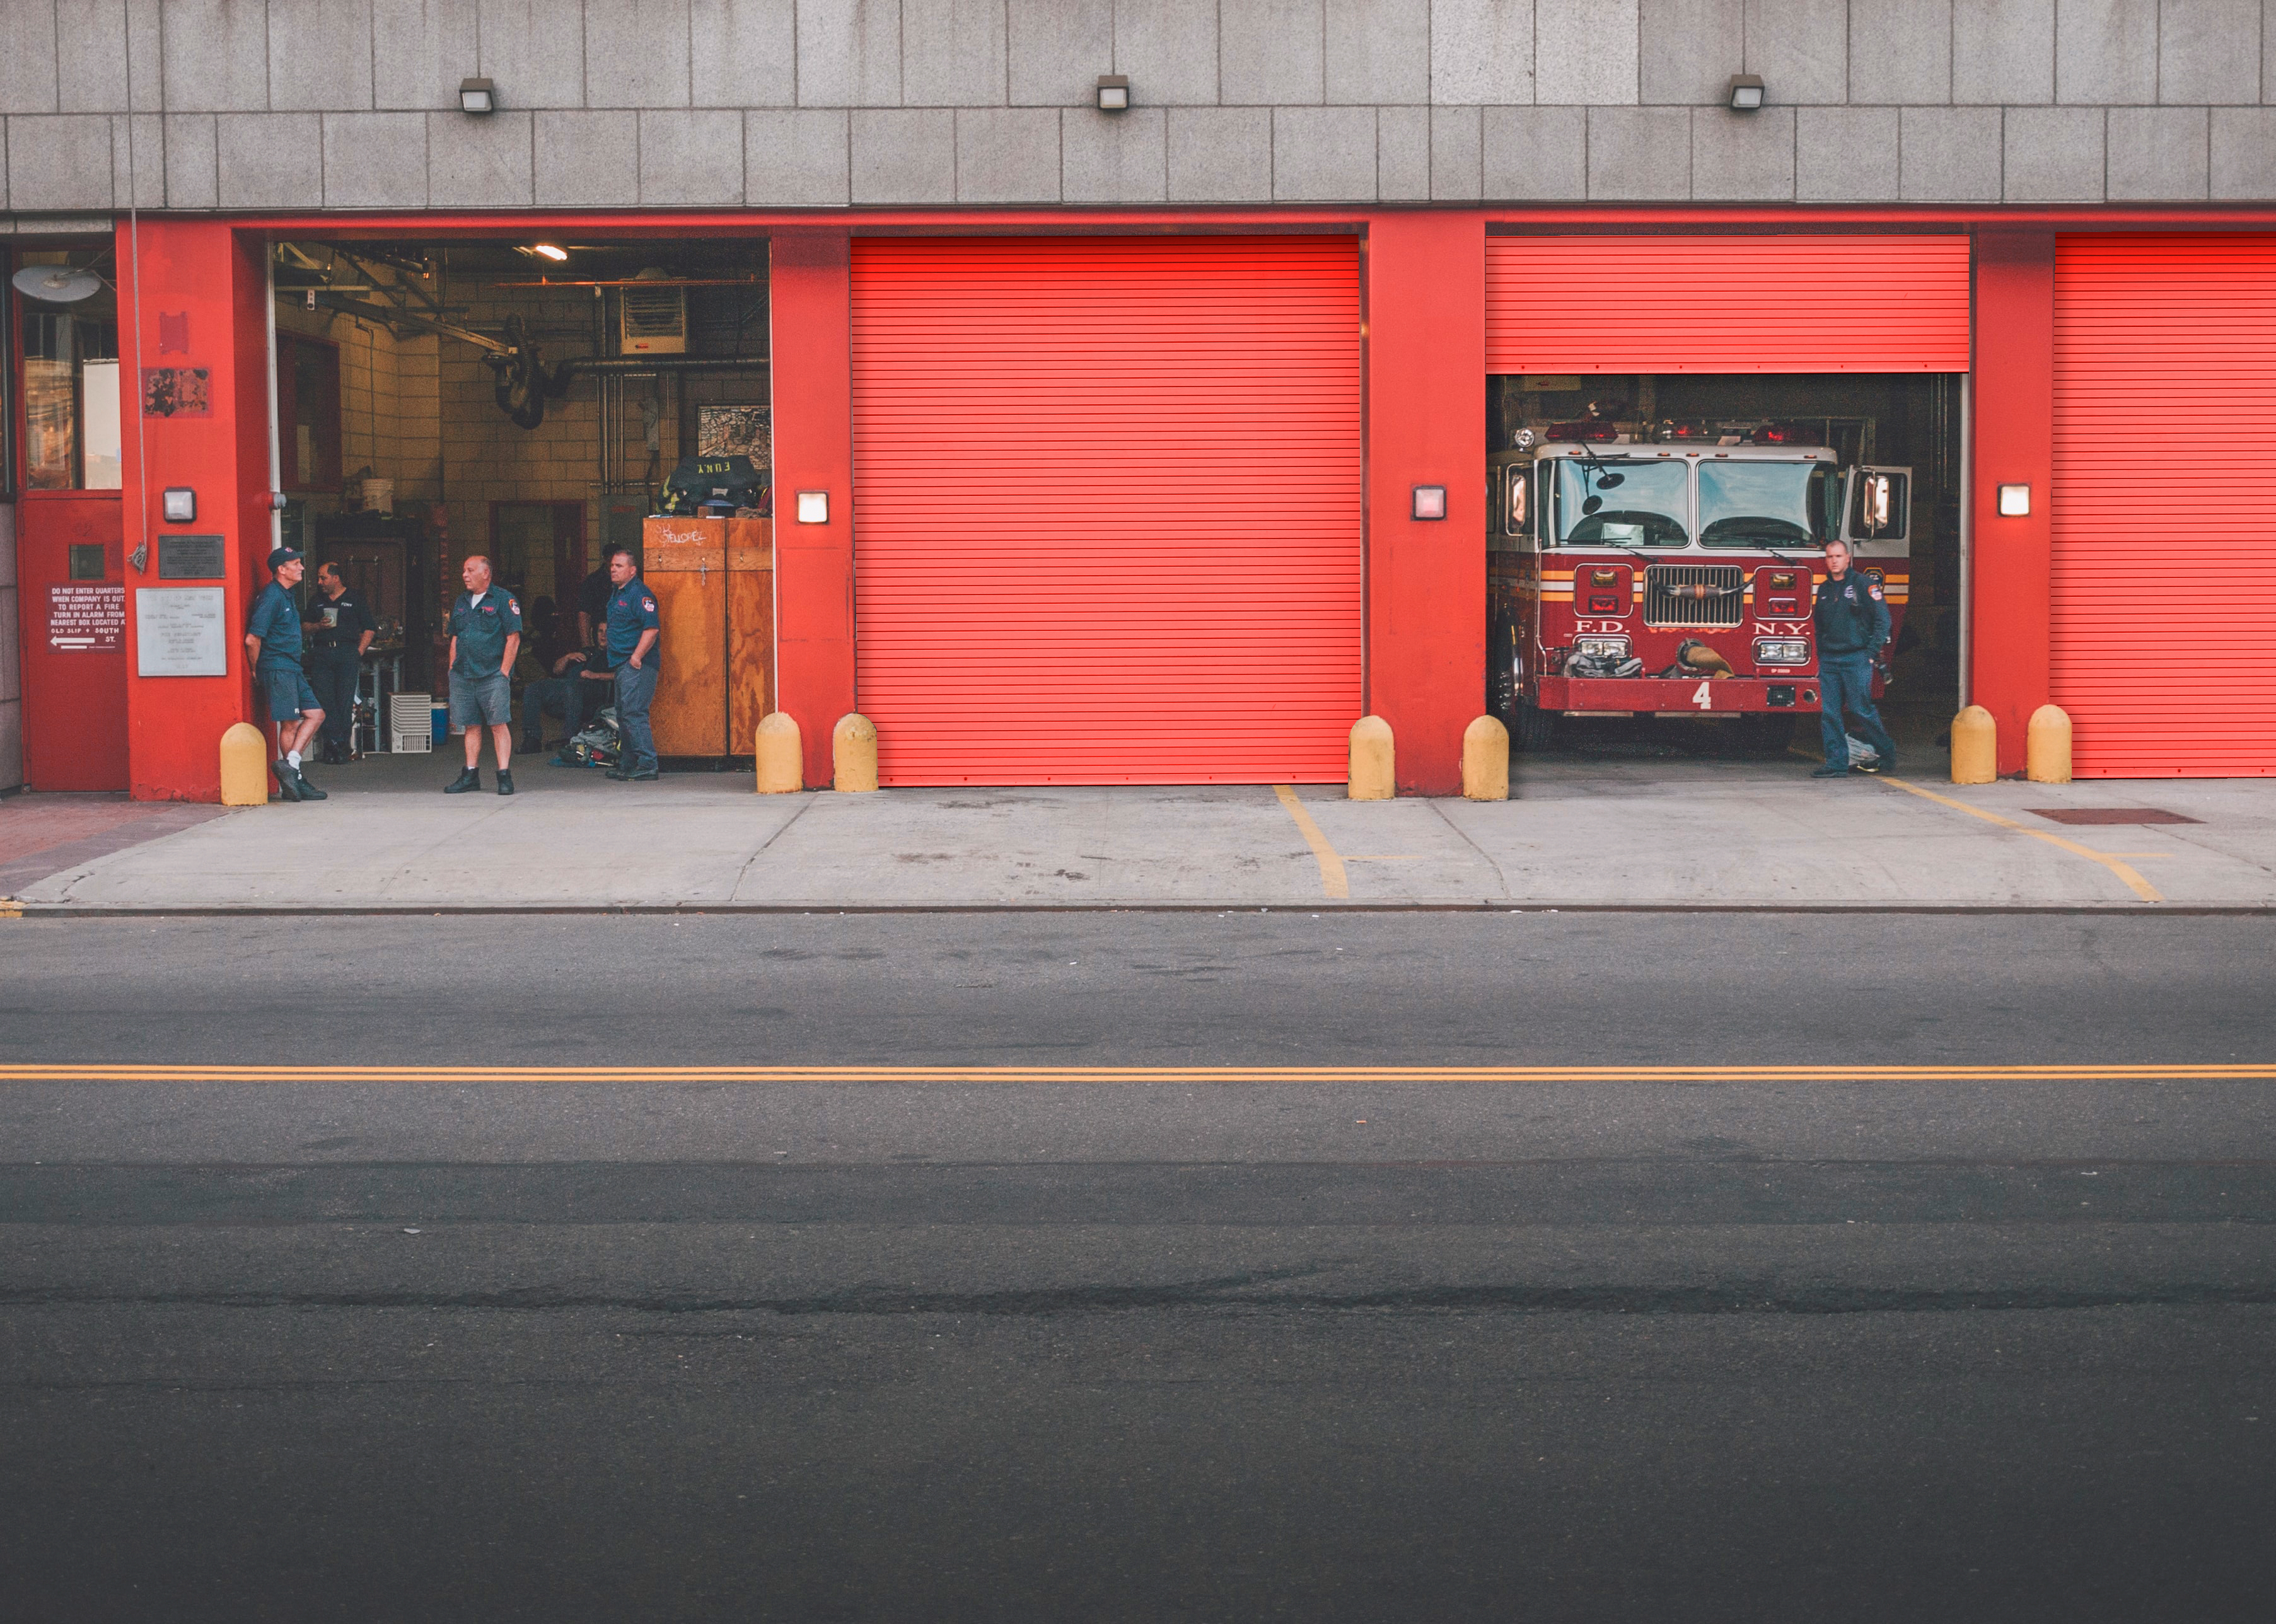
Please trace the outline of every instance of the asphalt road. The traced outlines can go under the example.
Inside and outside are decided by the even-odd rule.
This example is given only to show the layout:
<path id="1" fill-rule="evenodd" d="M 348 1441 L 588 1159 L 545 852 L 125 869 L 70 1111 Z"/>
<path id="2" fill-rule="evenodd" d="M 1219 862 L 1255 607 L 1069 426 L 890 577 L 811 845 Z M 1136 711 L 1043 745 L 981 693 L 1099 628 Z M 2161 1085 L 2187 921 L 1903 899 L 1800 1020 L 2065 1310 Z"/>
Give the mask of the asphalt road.
<path id="1" fill-rule="evenodd" d="M 1255 1082 L 1240 1067 L 1437 1066 L 2121 1065 L 2272 1061 L 2272 921 L 2224 917 L 1278 914 L 0 922 L 0 1063 L 95 1063 L 115 1078 L 0 1081 L 0 1607 L 32 1620 L 2266 1620 L 2276 1591 L 2276 1081 L 2006 1077 L 1971 1081 Z M 312 1066 L 608 1063 L 1230 1067 L 1221 1081 L 809 1082 L 138 1081 L 141 1065 Z"/>

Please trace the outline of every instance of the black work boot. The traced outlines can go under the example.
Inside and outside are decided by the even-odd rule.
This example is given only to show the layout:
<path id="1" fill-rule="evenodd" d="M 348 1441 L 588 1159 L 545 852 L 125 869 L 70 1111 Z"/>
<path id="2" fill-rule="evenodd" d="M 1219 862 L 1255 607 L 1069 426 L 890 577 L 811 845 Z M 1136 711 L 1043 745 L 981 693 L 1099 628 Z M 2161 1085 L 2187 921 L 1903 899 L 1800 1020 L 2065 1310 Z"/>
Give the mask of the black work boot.
<path id="1" fill-rule="evenodd" d="M 479 790 L 481 786 L 479 769 L 467 766 L 457 778 L 444 787 L 444 793 L 456 794 Z"/>
<path id="2" fill-rule="evenodd" d="M 502 796 L 509 796 L 514 794 L 515 791 L 511 770 L 507 769 L 499 769 L 497 775 L 497 793 Z"/>
<path id="3" fill-rule="evenodd" d="M 280 799 L 287 802 L 298 802 L 301 798 L 293 772 L 288 762 L 280 756 L 270 763 L 270 769 L 279 788 Z"/>
<path id="4" fill-rule="evenodd" d="M 300 801 L 321 801 L 327 798 L 326 793 L 312 784 L 297 767 L 290 768 Z"/>

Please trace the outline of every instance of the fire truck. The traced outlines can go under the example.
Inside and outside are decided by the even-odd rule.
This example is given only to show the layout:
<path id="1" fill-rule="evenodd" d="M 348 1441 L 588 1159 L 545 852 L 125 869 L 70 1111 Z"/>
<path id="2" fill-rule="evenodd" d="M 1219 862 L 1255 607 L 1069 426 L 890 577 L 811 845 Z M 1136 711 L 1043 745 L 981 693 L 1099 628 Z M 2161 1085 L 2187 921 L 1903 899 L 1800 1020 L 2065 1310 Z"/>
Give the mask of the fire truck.
<path id="1" fill-rule="evenodd" d="M 1825 580 L 1822 543 L 1835 533 L 1848 540 L 1860 573 L 1882 587 L 1896 636 L 1908 593 L 1908 468 L 1839 465 L 1835 452 L 1783 425 L 1656 425 L 1642 431 L 1593 421 L 1517 431 L 1514 446 L 1489 458 L 1489 709 L 1506 722 L 1520 749 L 1544 747 L 1559 717 L 1735 718 L 1743 740 L 1758 748 L 1782 744 L 1795 716 L 1819 709 L 1811 615 L 1816 587 Z"/>

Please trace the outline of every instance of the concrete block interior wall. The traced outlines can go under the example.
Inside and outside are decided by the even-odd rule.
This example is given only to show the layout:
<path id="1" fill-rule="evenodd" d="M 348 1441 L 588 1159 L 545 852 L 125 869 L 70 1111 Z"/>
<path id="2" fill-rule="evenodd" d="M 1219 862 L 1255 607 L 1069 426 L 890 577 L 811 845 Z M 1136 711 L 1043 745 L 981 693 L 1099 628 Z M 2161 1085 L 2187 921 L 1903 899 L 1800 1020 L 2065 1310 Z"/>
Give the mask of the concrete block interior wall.
<path id="1" fill-rule="evenodd" d="M 135 201 L 171 209 L 694 208 L 737 205 L 1458 201 L 2175 202 L 2276 198 L 2276 94 L 2262 0 L 141 0 L 93 9 L 64 0 L 0 0 L 0 114 L 6 117 L 6 209 L 20 214 L 114 209 L 128 201 L 126 19 L 131 18 Z M 501 110 L 479 119 L 456 110 L 459 80 L 478 73 L 497 82 Z M 1763 76 L 1770 104 L 1754 115 L 1727 110 L 1726 82 L 1740 72 Z M 1132 111 L 1096 111 L 1096 75 L 1129 75 Z"/>

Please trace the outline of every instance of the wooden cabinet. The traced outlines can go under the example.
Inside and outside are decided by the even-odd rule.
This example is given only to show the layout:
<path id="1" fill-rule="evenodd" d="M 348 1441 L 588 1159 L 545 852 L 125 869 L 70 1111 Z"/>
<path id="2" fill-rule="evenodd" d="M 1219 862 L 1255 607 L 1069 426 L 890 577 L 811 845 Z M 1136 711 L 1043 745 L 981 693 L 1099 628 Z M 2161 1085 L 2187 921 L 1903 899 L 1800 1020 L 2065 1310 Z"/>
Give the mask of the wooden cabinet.
<path id="1" fill-rule="evenodd" d="M 660 624 L 658 686 L 650 713 L 657 752 L 664 756 L 715 757 L 752 755 L 757 722 L 770 706 L 773 684 L 773 585 L 770 520 L 649 518 L 644 524 L 642 574 L 656 599 Z"/>

